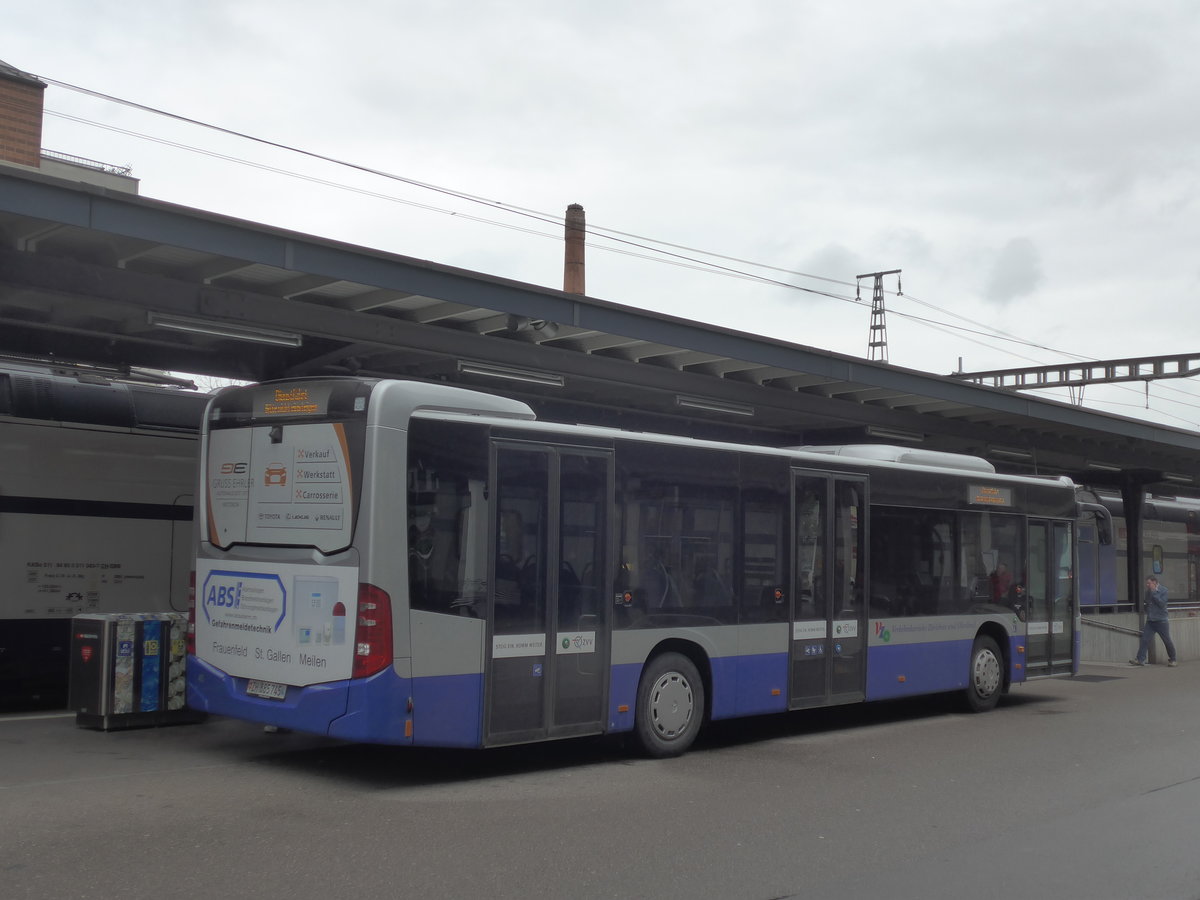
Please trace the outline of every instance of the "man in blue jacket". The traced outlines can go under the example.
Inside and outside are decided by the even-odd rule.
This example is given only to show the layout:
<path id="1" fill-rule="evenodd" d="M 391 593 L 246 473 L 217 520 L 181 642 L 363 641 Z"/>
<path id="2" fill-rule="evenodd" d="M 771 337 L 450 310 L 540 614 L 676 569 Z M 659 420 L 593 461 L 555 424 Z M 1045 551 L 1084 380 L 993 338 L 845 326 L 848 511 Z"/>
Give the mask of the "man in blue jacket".
<path id="1" fill-rule="evenodd" d="M 1145 599 L 1146 619 L 1136 658 L 1129 660 L 1130 664 L 1136 666 L 1144 666 L 1155 633 L 1160 634 L 1168 654 L 1168 666 L 1177 666 L 1176 649 L 1170 635 L 1168 608 L 1168 594 L 1166 588 L 1159 583 L 1156 577 L 1150 576 L 1146 581 L 1147 590 Z"/>

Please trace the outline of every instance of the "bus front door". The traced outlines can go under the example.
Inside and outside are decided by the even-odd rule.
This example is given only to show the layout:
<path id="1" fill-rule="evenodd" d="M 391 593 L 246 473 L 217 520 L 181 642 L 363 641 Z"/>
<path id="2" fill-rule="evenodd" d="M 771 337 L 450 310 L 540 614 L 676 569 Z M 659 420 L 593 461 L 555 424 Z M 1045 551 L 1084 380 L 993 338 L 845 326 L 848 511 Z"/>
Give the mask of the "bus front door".
<path id="1" fill-rule="evenodd" d="M 867 535 L 867 481 L 861 478 L 795 471 L 792 477 L 794 538 L 792 638 L 790 644 L 790 676 L 789 707 L 793 709 L 859 701 L 865 697 L 865 666 L 866 628 L 864 600 Z"/>
<path id="2" fill-rule="evenodd" d="M 1028 577 L 1026 587 L 1026 648 L 1025 661 L 1027 678 L 1072 672 L 1074 663 L 1076 593 L 1070 524 L 1064 521 L 1035 521 L 1029 523 Z"/>
<path id="3" fill-rule="evenodd" d="M 496 442 L 493 446 L 491 496 L 495 498 L 491 562 L 486 699 L 486 744 L 493 745 L 603 732 L 609 638 L 608 630 L 609 562 L 609 511 L 612 500 L 612 457 L 608 451 L 545 445 Z"/>

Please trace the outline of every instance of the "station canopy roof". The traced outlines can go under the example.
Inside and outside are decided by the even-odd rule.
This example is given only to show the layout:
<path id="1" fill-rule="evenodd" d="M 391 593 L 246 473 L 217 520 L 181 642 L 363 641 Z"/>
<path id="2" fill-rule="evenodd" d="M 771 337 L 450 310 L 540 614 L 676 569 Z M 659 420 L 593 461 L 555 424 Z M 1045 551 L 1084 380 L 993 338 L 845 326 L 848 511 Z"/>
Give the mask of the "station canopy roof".
<path id="1" fill-rule="evenodd" d="M 1068 475 L 1096 485 L 1132 478 L 1163 494 L 1200 491 L 1200 433 L 1092 411 L 1055 401 L 648 312 L 614 303 L 289 231 L 47 176 L 25 169 L 2 167 L 0 176 L 0 354 L 125 368 L 136 367 L 250 380 L 329 373 L 441 380 L 529 401 L 542 418 L 773 445 L 887 443 L 983 456 L 1001 471 Z"/>

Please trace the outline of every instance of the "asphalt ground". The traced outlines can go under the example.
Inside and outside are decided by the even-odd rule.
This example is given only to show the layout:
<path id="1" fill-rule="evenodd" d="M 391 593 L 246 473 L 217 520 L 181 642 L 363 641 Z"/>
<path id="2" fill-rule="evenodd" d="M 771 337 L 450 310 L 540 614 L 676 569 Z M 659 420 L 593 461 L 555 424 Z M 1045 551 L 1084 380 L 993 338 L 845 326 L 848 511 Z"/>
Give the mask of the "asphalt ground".
<path id="1" fill-rule="evenodd" d="M 135 898 L 245 896 L 299 900 L 330 897 L 861 897 L 1200 898 L 1200 662 L 1174 668 L 1085 666 L 1080 678 L 1048 680 L 1017 688 L 991 714 L 967 714 L 953 696 L 712 724 L 689 755 L 673 760 L 646 760 L 620 739 L 585 739 L 484 752 L 349 745 L 300 733 L 267 733 L 260 725 L 214 717 L 200 724 L 104 732 L 78 726 L 69 712 L 0 715 L 0 896 L 7 898 Z"/>

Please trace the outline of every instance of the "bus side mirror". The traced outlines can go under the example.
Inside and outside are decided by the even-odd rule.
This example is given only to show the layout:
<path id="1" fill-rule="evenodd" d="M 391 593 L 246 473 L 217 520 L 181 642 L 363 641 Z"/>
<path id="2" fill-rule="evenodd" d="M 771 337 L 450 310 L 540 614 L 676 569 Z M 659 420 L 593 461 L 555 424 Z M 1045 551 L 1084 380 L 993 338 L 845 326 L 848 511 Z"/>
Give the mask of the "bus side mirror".
<path id="1" fill-rule="evenodd" d="M 1110 512 L 1104 505 L 1088 503 L 1079 503 L 1080 516 L 1091 513 L 1095 518 L 1097 533 L 1098 544 L 1107 546 L 1113 544 L 1113 530 L 1112 517 Z"/>

